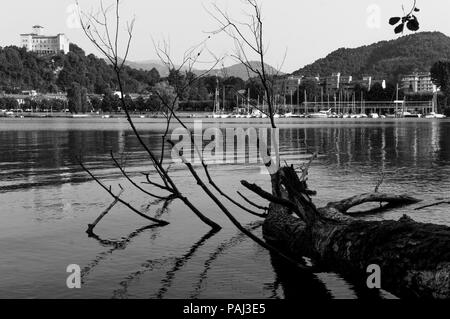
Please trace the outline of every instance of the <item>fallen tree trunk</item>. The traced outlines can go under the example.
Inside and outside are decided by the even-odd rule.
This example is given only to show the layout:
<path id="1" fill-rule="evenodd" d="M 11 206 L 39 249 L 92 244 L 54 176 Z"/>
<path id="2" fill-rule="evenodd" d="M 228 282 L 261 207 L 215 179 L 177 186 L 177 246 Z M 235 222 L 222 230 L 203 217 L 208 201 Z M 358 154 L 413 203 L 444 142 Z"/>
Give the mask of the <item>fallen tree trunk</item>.
<path id="1" fill-rule="evenodd" d="M 381 288 L 392 293 L 401 298 L 450 298 L 450 227 L 419 223 L 406 216 L 397 221 L 364 221 L 352 217 L 346 213 L 350 208 L 366 202 L 381 202 L 393 205 L 408 205 L 419 201 L 408 196 L 400 196 L 377 193 L 361 195 L 317 209 L 309 197 L 305 180 L 300 180 L 292 167 L 285 167 L 272 177 L 273 195 L 298 206 L 295 210 L 289 205 L 283 205 L 283 200 L 272 203 L 263 228 L 265 239 L 272 244 L 299 260 L 304 256 L 312 259 L 317 267 L 337 272 L 361 281 L 364 285 L 368 277 L 367 269 L 369 265 L 378 265 L 381 270 Z"/>

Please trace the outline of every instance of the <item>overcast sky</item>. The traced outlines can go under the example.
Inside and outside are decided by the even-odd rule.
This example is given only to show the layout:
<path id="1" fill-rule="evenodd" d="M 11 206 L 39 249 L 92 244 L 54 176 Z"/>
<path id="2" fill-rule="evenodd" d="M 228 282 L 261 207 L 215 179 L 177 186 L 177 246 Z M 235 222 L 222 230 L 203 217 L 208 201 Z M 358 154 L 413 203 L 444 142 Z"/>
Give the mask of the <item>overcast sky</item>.
<path id="1" fill-rule="evenodd" d="M 340 47 L 355 47 L 383 40 L 395 39 L 393 28 L 387 24 L 388 17 L 402 15 L 402 3 L 409 12 L 413 0 L 309 0 L 262 0 L 266 39 L 269 45 L 268 63 L 277 66 L 282 62 L 284 54 L 287 48 L 287 57 L 283 67 L 284 71 L 291 72 L 324 56 Z M 211 0 L 122 0 L 122 19 L 136 18 L 134 38 L 130 59 L 136 61 L 156 59 L 151 39 L 170 38 L 172 55 L 179 58 L 188 47 L 205 39 L 208 31 L 214 30 L 217 24 L 203 8 L 211 8 Z M 2 0 L 2 7 L 0 14 L 1 46 L 19 45 L 19 34 L 30 32 L 31 26 L 37 24 L 44 26 L 45 34 L 65 33 L 71 41 L 77 44 L 87 51 L 97 53 L 74 23 L 74 0 L 16 0 L 10 1 Z M 422 31 L 440 31 L 450 36 L 450 24 L 447 16 L 450 11 L 450 0 L 418 0 L 418 6 L 422 11 L 418 14 Z M 208 48 L 218 56 L 232 53 L 233 47 L 224 37 L 216 36 L 208 42 Z M 228 10 L 236 19 L 245 20 L 242 9 L 246 8 L 241 0 L 217 0 L 213 2 Z M 97 6 L 97 0 L 80 0 L 81 6 L 85 11 Z M 106 4 L 112 0 L 104 0 Z"/>

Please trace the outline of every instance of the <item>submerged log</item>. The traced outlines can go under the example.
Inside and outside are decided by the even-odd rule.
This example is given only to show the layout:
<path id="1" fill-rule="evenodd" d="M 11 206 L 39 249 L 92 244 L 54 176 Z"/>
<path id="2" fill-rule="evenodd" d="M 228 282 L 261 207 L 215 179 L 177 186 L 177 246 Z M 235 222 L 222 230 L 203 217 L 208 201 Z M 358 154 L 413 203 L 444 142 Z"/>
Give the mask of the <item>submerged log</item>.
<path id="1" fill-rule="evenodd" d="M 311 258 L 319 269 L 334 271 L 359 281 L 365 284 L 368 277 L 367 269 L 369 265 L 378 265 L 381 270 L 381 288 L 401 298 L 450 298 L 450 227 L 432 224 L 419 223 L 406 216 L 397 221 L 390 220 L 382 221 L 366 221 L 357 219 L 346 213 L 352 207 L 368 202 L 387 203 L 393 205 L 408 205 L 419 201 L 406 195 L 399 196 L 377 193 L 361 195 L 339 202 L 329 204 L 323 208 L 317 209 L 309 197 L 305 179 L 301 181 L 292 167 L 285 167 L 272 177 L 273 196 L 297 205 L 297 209 L 292 209 L 291 205 L 283 205 L 282 200 L 271 204 L 263 229 L 265 239 L 298 260 L 305 256 Z"/>

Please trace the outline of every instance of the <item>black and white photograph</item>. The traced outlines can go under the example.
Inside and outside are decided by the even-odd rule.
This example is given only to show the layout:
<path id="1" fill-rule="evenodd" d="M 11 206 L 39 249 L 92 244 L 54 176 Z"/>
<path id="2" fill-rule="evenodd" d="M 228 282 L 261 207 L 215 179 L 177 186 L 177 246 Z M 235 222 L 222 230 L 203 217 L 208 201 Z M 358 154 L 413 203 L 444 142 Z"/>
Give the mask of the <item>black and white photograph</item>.
<path id="1" fill-rule="evenodd" d="M 165 308 L 176 318 L 257 318 L 268 314 L 278 303 L 287 302 L 297 305 L 344 300 L 372 302 L 450 299 L 450 25 L 448 0 L 189 0 L 144 1 L 138 0 L 4 0 L 0 16 L 0 300 L 92 300 L 131 299 L 151 302 L 180 301 Z"/>

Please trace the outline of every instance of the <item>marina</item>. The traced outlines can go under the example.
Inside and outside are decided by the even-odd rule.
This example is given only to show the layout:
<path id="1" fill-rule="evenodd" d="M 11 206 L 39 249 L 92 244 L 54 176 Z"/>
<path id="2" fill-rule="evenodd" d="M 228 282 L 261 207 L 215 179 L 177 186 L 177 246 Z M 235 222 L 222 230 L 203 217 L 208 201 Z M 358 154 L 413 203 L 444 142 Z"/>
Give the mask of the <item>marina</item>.
<path id="1" fill-rule="evenodd" d="M 285 105 L 276 107 L 277 110 L 285 110 L 276 112 L 273 118 L 352 118 L 418 118 L 437 119 L 446 117 L 445 115 L 436 113 L 436 107 L 432 101 L 414 102 L 403 101 L 397 102 L 363 102 L 358 104 L 352 103 L 342 103 L 336 104 L 324 103 L 306 103 L 301 106 Z M 215 111 L 211 117 L 216 119 L 237 118 L 267 118 L 267 110 L 265 106 L 261 105 L 257 106 L 249 106 L 243 107 L 233 112 L 227 113 L 222 109 L 219 114 Z M 219 105 L 216 109 L 221 110 Z"/>

